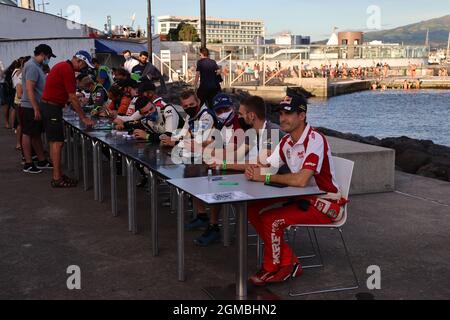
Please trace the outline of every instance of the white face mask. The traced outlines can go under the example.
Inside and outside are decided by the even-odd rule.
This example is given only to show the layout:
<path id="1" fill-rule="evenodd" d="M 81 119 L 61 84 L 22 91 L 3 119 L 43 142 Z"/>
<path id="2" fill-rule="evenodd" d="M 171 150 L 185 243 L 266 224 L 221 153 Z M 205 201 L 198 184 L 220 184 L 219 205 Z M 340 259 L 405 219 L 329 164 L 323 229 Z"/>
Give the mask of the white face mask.
<path id="1" fill-rule="evenodd" d="M 223 122 L 227 121 L 233 113 L 233 111 L 230 111 L 226 113 L 222 113 L 222 114 L 218 116 L 218 119 L 222 121 Z"/>

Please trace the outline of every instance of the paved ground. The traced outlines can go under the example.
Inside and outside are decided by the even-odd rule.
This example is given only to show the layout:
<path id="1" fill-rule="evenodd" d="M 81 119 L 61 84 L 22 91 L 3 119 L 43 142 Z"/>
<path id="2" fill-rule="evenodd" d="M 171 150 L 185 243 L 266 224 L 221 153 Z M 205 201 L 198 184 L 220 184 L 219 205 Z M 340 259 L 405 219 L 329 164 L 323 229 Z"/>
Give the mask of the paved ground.
<path id="1" fill-rule="evenodd" d="M 120 179 L 120 218 L 112 218 L 108 198 L 103 205 L 94 201 L 92 191 L 83 192 L 81 188 L 73 190 L 52 190 L 49 185 L 50 173 L 32 176 L 21 173 L 20 157 L 14 150 L 14 138 L 6 129 L 0 129 L 0 141 L 3 151 L 0 155 L 0 299 L 209 299 L 201 288 L 213 285 L 224 286 L 233 283 L 236 260 L 235 247 L 225 248 L 219 244 L 207 249 L 196 248 L 191 241 L 197 233 L 186 233 L 186 256 L 187 282 L 181 283 L 176 280 L 176 218 L 164 208 L 160 208 L 160 257 L 152 258 L 145 191 L 138 191 L 139 209 L 146 228 L 137 236 L 129 234 L 127 224 L 124 179 Z M 377 299 L 450 299 L 450 184 L 397 172 L 397 192 L 352 197 L 350 207 L 350 220 L 344 231 L 362 288 L 353 292 L 313 296 L 305 299 L 355 299 L 356 293 L 369 292 Z M 331 286 L 351 282 L 351 275 L 346 267 L 337 233 L 325 230 L 318 233 L 326 264 L 325 270 L 308 271 L 293 284 L 300 290 L 313 289 L 323 286 Z M 82 273 L 82 291 L 69 291 L 66 286 L 68 265 L 79 265 Z M 367 268 L 377 264 L 381 269 L 381 290 L 369 291 L 366 286 Z M 269 289 L 283 299 L 288 299 L 286 283 Z M 255 251 L 253 245 L 249 250 L 249 271 L 255 271 Z"/>

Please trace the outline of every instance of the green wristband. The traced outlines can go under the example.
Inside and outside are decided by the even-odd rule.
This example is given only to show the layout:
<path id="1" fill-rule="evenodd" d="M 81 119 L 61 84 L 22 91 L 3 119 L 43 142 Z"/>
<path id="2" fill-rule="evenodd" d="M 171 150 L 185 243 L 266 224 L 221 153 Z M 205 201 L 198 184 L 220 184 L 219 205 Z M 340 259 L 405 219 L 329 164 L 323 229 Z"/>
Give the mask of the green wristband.
<path id="1" fill-rule="evenodd" d="M 226 160 L 224 160 L 222 168 L 223 171 L 226 171 L 227 169 L 227 164 Z"/>
<path id="2" fill-rule="evenodd" d="M 266 184 L 270 184 L 271 182 L 271 174 L 266 174 L 265 182 Z"/>
<path id="3" fill-rule="evenodd" d="M 147 134 L 146 136 L 146 140 L 149 141 L 150 141 L 150 134 Z"/>

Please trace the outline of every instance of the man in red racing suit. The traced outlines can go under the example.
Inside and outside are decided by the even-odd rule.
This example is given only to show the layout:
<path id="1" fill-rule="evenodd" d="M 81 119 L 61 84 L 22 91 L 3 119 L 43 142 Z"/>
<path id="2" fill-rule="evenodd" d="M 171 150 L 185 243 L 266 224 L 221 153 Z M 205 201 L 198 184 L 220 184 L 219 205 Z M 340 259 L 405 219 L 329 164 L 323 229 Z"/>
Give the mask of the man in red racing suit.
<path id="1" fill-rule="evenodd" d="M 297 224 L 330 224 L 341 219 L 346 200 L 341 198 L 339 187 L 336 181 L 332 157 L 329 145 L 325 137 L 316 131 L 306 122 L 307 102 L 303 96 L 291 95 L 285 98 L 277 108 L 280 115 L 281 130 L 288 133 L 283 139 L 269 158 L 266 165 L 251 166 L 247 168 L 246 175 L 249 180 L 267 183 L 273 183 L 302 188 L 314 183 L 327 195 L 319 197 L 306 197 L 288 200 L 282 199 L 256 202 L 248 206 L 248 214 L 249 220 L 265 244 L 263 269 L 249 279 L 253 284 L 258 286 L 285 281 L 292 276 L 297 277 L 302 273 L 302 269 L 295 254 L 284 240 L 283 232 L 287 227 Z M 283 166 L 288 166 L 290 173 L 286 174 L 273 174 Z M 281 207 L 273 208 L 276 204 L 281 204 Z"/>

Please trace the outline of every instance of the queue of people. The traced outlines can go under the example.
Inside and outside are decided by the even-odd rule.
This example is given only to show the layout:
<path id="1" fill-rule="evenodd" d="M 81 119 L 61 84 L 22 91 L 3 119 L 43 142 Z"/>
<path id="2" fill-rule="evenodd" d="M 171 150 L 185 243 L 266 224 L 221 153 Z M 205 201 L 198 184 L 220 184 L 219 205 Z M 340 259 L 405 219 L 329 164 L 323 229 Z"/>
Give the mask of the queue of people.
<path id="1" fill-rule="evenodd" d="M 37 174 L 46 169 L 53 169 L 51 184 L 53 188 L 75 188 L 79 182 L 65 175 L 62 170 L 61 155 L 65 139 L 64 130 L 63 110 L 68 107 L 73 109 L 86 126 L 93 126 L 95 117 L 106 117 L 115 125 L 115 129 L 132 133 L 135 139 L 172 148 L 177 151 L 172 153 L 210 167 L 245 174 L 248 180 L 268 184 L 272 183 L 301 188 L 315 182 L 326 195 L 319 198 L 315 197 L 252 203 L 248 208 L 249 220 L 265 244 L 263 268 L 249 279 L 255 285 L 260 286 L 284 281 L 291 277 L 300 277 L 302 269 L 295 255 L 283 238 L 283 231 L 293 224 L 328 224 L 339 219 L 346 201 L 341 197 L 336 178 L 330 147 L 325 137 L 314 129 L 307 121 L 308 102 L 303 96 L 288 94 L 272 112 L 279 114 L 281 127 L 269 121 L 267 107 L 262 97 L 250 96 L 238 103 L 228 95 L 221 92 L 219 67 L 215 61 L 210 59 L 207 48 L 201 49 L 201 58 L 198 63 L 194 89 L 185 90 L 179 97 L 180 107 L 165 100 L 160 94 L 164 86 L 159 82 L 159 91 L 154 82 L 162 78 L 149 66 L 148 55 L 141 53 L 138 62 L 133 61 L 129 51 L 124 52 L 125 64 L 112 74 L 86 51 L 77 51 L 70 60 L 60 62 L 53 66 L 47 77 L 42 68 L 56 57 L 48 45 L 39 45 L 30 60 L 14 65 L 15 77 L 21 77 L 21 81 L 16 80 L 18 113 L 21 130 L 20 146 L 24 156 L 24 172 Z M 212 207 L 208 216 L 206 205 L 199 201 L 192 201 L 198 215 L 185 226 L 187 230 L 200 232 L 194 243 L 202 247 L 212 245 L 220 239 L 219 217 L 222 208 L 218 206 Z M 45 133 L 49 144 L 48 158 L 40 137 Z M 141 186 L 145 185 L 147 171 L 143 168 L 139 168 L 143 178 Z"/>

